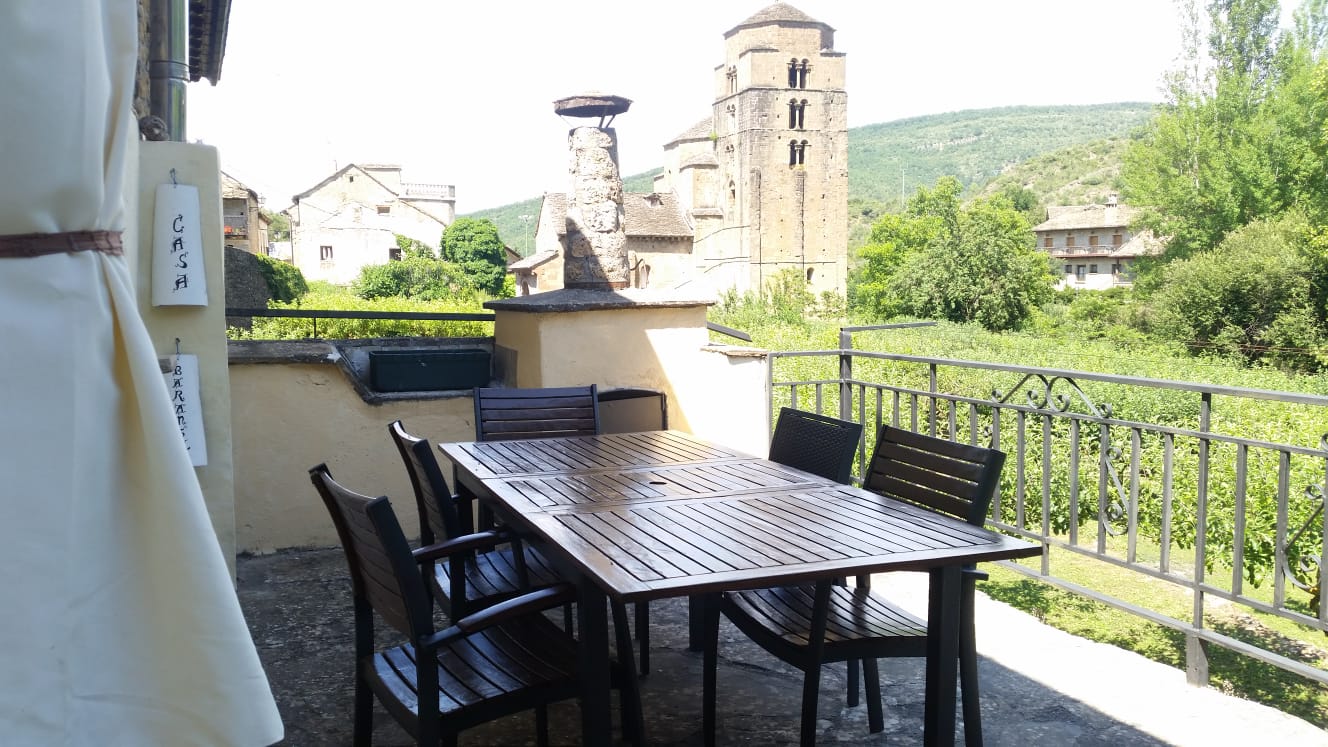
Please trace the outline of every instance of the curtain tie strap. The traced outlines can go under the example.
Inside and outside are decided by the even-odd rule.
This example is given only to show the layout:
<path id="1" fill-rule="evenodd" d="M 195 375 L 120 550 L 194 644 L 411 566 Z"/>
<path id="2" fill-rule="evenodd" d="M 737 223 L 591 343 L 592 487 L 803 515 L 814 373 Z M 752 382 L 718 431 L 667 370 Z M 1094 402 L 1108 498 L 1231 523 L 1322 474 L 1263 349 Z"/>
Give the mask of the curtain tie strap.
<path id="1" fill-rule="evenodd" d="M 28 258 L 53 254 L 87 251 L 95 251 L 113 255 L 123 255 L 123 249 L 120 231 L 75 231 L 71 232 L 0 235 L 0 258 Z"/>

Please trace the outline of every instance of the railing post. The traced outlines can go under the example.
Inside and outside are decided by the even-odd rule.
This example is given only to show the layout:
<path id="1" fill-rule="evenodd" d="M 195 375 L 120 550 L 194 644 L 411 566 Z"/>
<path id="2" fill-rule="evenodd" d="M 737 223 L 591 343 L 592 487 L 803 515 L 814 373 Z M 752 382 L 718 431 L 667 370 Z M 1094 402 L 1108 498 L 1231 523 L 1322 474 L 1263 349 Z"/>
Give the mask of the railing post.
<path id="1" fill-rule="evenodd" d="M 852 378 L 852 354 L 849 352 L 853 347 L 852 332 L 842 327 L 839 333 L 839 345 L 840 349 L 839 362 L 839 418 L 843 420 L 852 420 L 852 390 L 850 382 Z"/>
<path id="2" fill-rule="evenodd" d="M 1195 568 L 1194 573 L 1192 625 L 1194 629 L 1204 629 L 1204 617 L 1205 596 L 1201 586 L 1204 581 L 1205 569 L 1209 443 L 1208 438 L 1200 438 L 1198 446 L 1198 465 L 1196 507 Z M 1187 681 L 1194 685 L 1205 686 L 1209 685 L 1208 643 L 1194 635 L 1186 633 L 1186 661 Z M 1210 431 L 1212 394 L 1204 391 L 1201 400 L 1199 431 L 1206 434 Z"/>

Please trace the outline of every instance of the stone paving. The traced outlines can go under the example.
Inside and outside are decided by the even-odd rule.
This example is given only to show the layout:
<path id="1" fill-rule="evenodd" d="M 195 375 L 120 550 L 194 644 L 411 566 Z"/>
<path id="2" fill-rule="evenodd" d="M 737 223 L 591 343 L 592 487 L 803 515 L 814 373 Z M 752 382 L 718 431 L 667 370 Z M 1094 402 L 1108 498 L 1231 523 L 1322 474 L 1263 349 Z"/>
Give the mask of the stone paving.
<path id="1" fill-rule="evenodd" d="M 977 610 L 985 737 L 987 745 L 1328 745 L 1328 735 L 1314 726 L 1264 706 L 1185 684 L 1184 673 L 1116 648 L 1079 639 L 1043 625 L 1029 616 L 982 596 Z M 352 697 L 351 610 L 344 558 L 339 549 L 294 551 L 238 559 L 239 596 L 284 719 L 287 745 L 294 747 L 350 745 Z M 797 745 L 802 675 L 761 651 L 725 621 L 721 630 L 719 683 L 720 745 Z M 686 650 L 685 603 L 671 600 L 651 604 L 652 673 L 641 682 L 648 740 L 651 745 L 701 745 L 701 655 Z M 887 731 L 877 735 L 868 734 L 865 707 L 844 707 L 844 666 L 827 668 L 821 690 L 818 743 L 843 745 L 922 744 L 923 668 L 922 660 L 882 660 L 881 669 Z M 534 717 L 522 714 L 462 733 L 460 745 L 534 745 Z M 925 607 L 925 575 L 897 574 L 874 585 L 907 605 Z M 579 740 L 579 714 L 574 700 L 549 710 L 553 744 L 574 746 Z M 411 739 L 378 707 L 373 744 L 377 747 L 408 745 Z"/>

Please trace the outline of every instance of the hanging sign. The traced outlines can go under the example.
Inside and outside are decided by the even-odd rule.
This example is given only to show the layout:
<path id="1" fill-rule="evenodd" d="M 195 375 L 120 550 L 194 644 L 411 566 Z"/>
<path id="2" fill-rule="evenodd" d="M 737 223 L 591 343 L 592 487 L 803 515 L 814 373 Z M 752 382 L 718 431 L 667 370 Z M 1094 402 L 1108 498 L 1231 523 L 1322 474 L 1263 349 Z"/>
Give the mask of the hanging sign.
<path id="1" fill-rule="evenodd" d="M 154 226 L 152 281 L 152 302 L 154 306 L 184 305 L 189 306 L 206 306 L 208 302 L 203 259 L 199 194 L 195 186 L 172 183 L 157 186 Z"/>
<path id="2" fill-rule="evenodd" d="M 165 375 L 173 415 L 189 454 L 193 467 L 205 466 L 207 462 L 207 450 L 202 415 L 199 380 L 198 359 L 196 355 L 178 353 L 169 357 L 170 369 Z"/>

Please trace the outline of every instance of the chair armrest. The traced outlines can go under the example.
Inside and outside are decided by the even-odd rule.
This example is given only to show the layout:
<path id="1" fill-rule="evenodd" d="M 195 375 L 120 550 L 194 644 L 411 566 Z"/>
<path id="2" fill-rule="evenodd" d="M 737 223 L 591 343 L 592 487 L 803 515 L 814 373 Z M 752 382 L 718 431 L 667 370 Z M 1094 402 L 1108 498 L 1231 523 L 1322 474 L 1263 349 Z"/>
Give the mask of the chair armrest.
<path id="1" fill-rule="evenodd" d="M 516 537 L 511 531 L 503 529 L 486 531 L 465 535 L 416 549 L 412 553 L 417 563 L 429 562 L 440 558 L 492 547 L 498 544 L 512 541 Z"/>
<path id="2" fill-rule="evenodd" d="M 576 588 L 570 584 L 559 584 L 524 594 L 461 618 L 452 626 L 423 639 L 419 644 L 423 647 L 432 648 L 512 619 L 526 616 L 576 601 Z"/>

